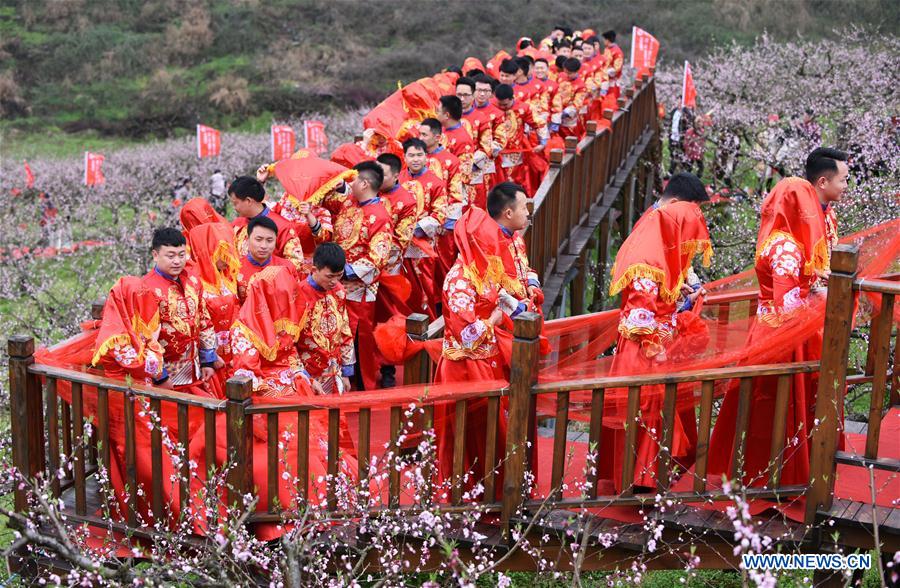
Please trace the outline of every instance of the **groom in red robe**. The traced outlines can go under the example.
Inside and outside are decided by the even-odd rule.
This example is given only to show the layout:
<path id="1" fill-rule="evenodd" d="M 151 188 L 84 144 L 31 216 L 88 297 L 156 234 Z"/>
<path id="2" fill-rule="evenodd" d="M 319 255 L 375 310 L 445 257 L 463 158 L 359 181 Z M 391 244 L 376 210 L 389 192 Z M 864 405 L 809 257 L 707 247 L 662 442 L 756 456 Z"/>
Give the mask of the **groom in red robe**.
<path id="1" fill-rule="evenodd" d="M 807 157 L 805 179 L 790 177 L 781 180 L 763 202 L 758 237 L 755 269 L 759 283 L 759 297 L 756 323 L 751 327 L 748 345 L 760 341 L 772 341 L 797 318 L 801 318 L 823 293 L 816 286 L 828 279 L 831 242 L 837 227 L 829 228 L 829 206 L 840 199 L 847 187 L 848 169 L 846 154 L 835 149 L 818 148 Z M 807 484 L 809 480 L 809 441 L 815 416 L 817 374 L 800 374 L 793 377 L 786 423 L 781 484 Z M 776 377 L 754 378 L 743 470 L 745 484 L 760 486 L 769 482 L 770 451 L 773 432 L 772 416 L 775 410 Z M 730 475 L 737 414 L 738 390 L 730 390 L 726 395 L 710 442 L 709 477 Z M 818 331 L 805 340 L 790 342 L 778 363 L 817 360 L 821 358 L 822 332 Z"/>

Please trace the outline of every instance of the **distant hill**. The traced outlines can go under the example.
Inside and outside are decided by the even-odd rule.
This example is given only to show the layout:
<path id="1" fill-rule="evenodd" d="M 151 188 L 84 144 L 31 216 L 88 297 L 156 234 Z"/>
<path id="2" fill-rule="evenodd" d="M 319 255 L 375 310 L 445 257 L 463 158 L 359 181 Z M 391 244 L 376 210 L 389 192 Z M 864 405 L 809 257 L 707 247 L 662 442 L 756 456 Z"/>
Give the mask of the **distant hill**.
<path id="1" fill-rule="evenodd" d="M 509 0 L 442 2 L 422 0 L 219 0 L 0 0 L 0 114 L 2 131 L 26 133 L 56 128 L 71 132 L 90 129 L 109 136 L 140 138 L 184 133 L 200 121 L 232 129 L 264 128 L 272 117 L 296 116 L 302 112 L 376 102 L 400 82 L 407 82 L 459 63 L 469 54 L 485 58 L 502 48 L 510 49 L 521 35 L 540 38 L 555 24 L 618 30 L 626 55 L 633 23 L 653 32 L 661 41 L 663 62 L 673 63 L 705 53 L 713 45 L 734 41 L 746 44 L 765 29 L 777 39 L 800 34 L 816 38 L 830 35 L 833 28 L 852 23 L 895 30 L 900 26 L 900 3 L 895 0 L 700 0 L 692 2 L 594 0 Z"/>

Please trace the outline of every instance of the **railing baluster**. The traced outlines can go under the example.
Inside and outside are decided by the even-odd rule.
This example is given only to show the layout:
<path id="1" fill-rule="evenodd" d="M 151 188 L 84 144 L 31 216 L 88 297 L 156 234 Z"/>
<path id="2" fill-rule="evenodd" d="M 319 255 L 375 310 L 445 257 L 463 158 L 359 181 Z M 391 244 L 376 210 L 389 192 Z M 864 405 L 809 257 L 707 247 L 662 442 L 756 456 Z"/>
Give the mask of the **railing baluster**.
<path id="1" fill-rule="evenodd" d="M 278 443 L 278 413 L 271 412 L 266 415 L 267 439 L 267 510 L 271 514 L 277 512 L 278 506 L 278 488 L 280 479 L 279 474 Z"/>
<path id="2" fill-rule="evenodd" d="M 787 375 L 778 376 L 773 423 L 773 433 L 770 454 L 770 486 L 774 488 L 779 485 L 783 461 L 783 454 L 785 443 L 785 439 L 788 403 L 791 386 L 791 376 Z"/>
<path id="3" fill-rule="evenodd" d="M 433 469 L 431 463 L 426 463 L 423 467 L 423 476 L 425 480 L 425 488 L 424 490 L 426 503 L 430 503 L 433 497 L 433 493 L 432 482 L 434 475 Z M 434 427 L 434 404 L 428 404 L 423 407 L 423 427 L 422 425 L 423 434 L 428 431 L 433 431 Z M 436 453 L 436 446 L 433 448 Z M 487 481 L 484 486 L 487 487 Z"/>
<path id="4" fill-rule="evenodd" d="M 877 335 L 869 342 L 870 350 L 874 345 L 875 351 L 873 358 L 873 378 L 865 454 L 865 458 L 874 459 L 878 456 L 878 448 L 887 380 L 888 362 L 890 358 L 890 342 L 894 311 L 894 294 L 883 294 L 880 313 L 873 320 L 873 332 Z"/>
<path id="5" fill-rule="evenodd" d="M 660 493 L 664 493 L 669 489 L 673 467 L 672 450 L 674 435 L 677 395 L 678 384 L 665 384 L 662 423 L 662 441 L 659 454 L 659 463 L 657 483 L 657 488 Z"/>
<path id="6" fill-rule="evenodd" d="M 732 458 L 730 469 L 730 479 L 743 483 L 744 456 L 745 456 L 752 388 L 752 378 L 740 378 L 738 404 L 736 419 L 736 425 Z"/>
<path id="7" fill-rule="evenodd" d="M 75 448 L 74 457 L 74 469 L 76 509 L 76 514 L 82 515 L 86 514 L 86 489 L 85 460 L 86 454 L 85 449 L 83 395 L 81 383 L 72 383 L 72 415 L 73 419 Z"/>
<path id="8" fill-rule="evenodd" d="M 400 472 L 398 469 L 400 462 L 400 451 L 401 449 L 399 441 L 402 414 L 401 407 L 391 407 L 390 412 L 390 451 L 392 458 L 388 464 L 389 469 L 389 507 L 399 507 L 400 483 Z"/>
<path id="9" fill-rule="evenodd" d="M 151 437 L 152 501 L 152 510 L 155 524 L 163 524 L 164 512 L 162 458 L 162 432 L 160 428 L 162 425 L 161 418 L 162 420 L 161 400 L 157 398 L 150 398 L 150 411 L 157 416 L 154 417 L 150 416 L 159 422 L 154 422 Z"/>
<path id="10" fill-rule="evenodd" d="M 310 415 L 308 410 L 301 410 L 297 412 L 298 424 L 298 443 L 297 462 L 298 494 L 301 499 L 307 499 L 309 482 L 309 419 Z"/>
<path id="11" fill-rule="evenodd" d="M 562 485 L 564 474 L 564 466 L 568 424 L 569 392 L 565 391 L 557 393 L 557 406 L 552 463 L 551 494 L 557 498 L 562 498 Z"/>
<path id="12" fill-rule="evenodd" d="M 327 460 L 327 471 L 328 475 L 327 486 L 327 506 L 329 510 L 333 510 L 337 509 L 336 489 L 338 470 L 339 442 L 340 438 L 340 410 L 337 408 L 328 409 L 328 437 Z"/>
<path id="13" fill-rule="evenodd" d="M 243 496 L 251 490 L 253 466 L 252 435 L 253 416 L 245 412 L 251 405 L 252 381 L 247 377 L 232 377 L 226 383 L 226 396 L 228 401 L 226 405 L 226 456 L 228 469 L 227 480 L 228 490 L 227 505 L 242 505 Z"/>
<path id="14" fill-rule="evenodd" d="M 125 467 L 127 491 L 128 496 L 127 500 L 126 521 L 129 526 L 133 527 L 137 525 L 138 497 L 136 459 L 136 436 L 134 397 L 131 392 L 125 392 L 123 398 L 125 426 Z"/>
<path id="15" fill-rule="evenodd" d="M 596 498 L 598 493 L 598 489 L 600 458 L 602 447 L 602 424 L 605 396 L 605 389 L 600 388 L 592 391 L 589 431 L 589 451 L 593 451 L 595 458 L 585 465 L 588 472 L 587 479 L 589 486 L 588 494 L 589 498 Z"/>
<path id="16" fill-rule="evenodd" d="M 496 475 L 495 471 L 497 467 L 496 460 L 496 454 L 498 427 L 499 411 L 499 397 L 493 396 L 487 399 L 487 425 L 485 437 L 486 447 L 485 446 L 484 469 L 485 472 L 483 501 L 487 503 L 494 502 L 496 498 Z"/>
<path id="17" fill-rule="evenodd" d="M 465 463 L 465 438 L 466 432 L 467 400 L 460 400 L 455 403 L 454 439 L 453 452 L 451 498 L 452 504 L 457 505 L 462 503 L 464 467 Z"/>
<path id="18" fill-rule="evenodd" d="M 371 408 L 361 408 L 359 411 L 359 420 L 358 443 L 357 455 L 358 461 L 358 475 L 361 486 L 366 484 L 369 476 L 370 452 L 370 440 Z"/>
<path id="19" fill-rule="evenodd" d="M 693 487 L 695 492 L 706 492 L 709 442 L 711 431 L 711 419 L 715 381 L 703 381 L 701 385 L 701 401 L 698 434 L 698 441 L 696 453 L 695 478 Z"/>
<path id="20" fill-rule="evenodd" d="M 58 471 L 60 466 L 59 427 L 57 384 L 56 378 L 47 378 L 45 394 L 45 419 L 47 423 L 48 458 L 48 470 L 51 486 L 52 496 L 60 497 L 60 482 Z"/>
<path id="21" fill-rule="evenodd" d="M 625 435 L 624 462 L 622 476 L 622 490 L 621 494 L 627 496 L 633 494 L 635 462 L 636 462 L 636 444 L 638 428 L 641 426 L 639 417 L 640 401 L 640 386 L 629 386 L 628 392 L 627 415 L 625 425 Z"/>
<path id="22" fill-rule="evenodd" d="M 177 405 L 178 433 L 178 450 L 183 452 L 180 456 L 179 491 L 179 500 L 180 510 L 183 514 L 188 510 L 189 506 L 190 487 L 190 462 L 189 447 L 190 443 L 189 428 L 189 420 L 188 405 L 179 403 Z"/>
<path id="23" fill-rule="evenodd" d="M 216 411 L 209 409 L 204 409 L 204 432 L 206 472 L 208 473 L 216 468 L 217 463 L 216 454 L 216 445 L 217 441 L 216 434 L 216 420 L 217 416 Z"/>
<path id="24" fill-rule="evenodd" d="M 70 463 L 73 457 L 72 446 L 72 428 L 71 407 L 70 403 L 64 401 L 61 405 L 62 435 L 63 449 L 63 454 Z M 64 472 L 66 480 L 73 480 L 73 475 L 72 470 L 67 467 Z"/>

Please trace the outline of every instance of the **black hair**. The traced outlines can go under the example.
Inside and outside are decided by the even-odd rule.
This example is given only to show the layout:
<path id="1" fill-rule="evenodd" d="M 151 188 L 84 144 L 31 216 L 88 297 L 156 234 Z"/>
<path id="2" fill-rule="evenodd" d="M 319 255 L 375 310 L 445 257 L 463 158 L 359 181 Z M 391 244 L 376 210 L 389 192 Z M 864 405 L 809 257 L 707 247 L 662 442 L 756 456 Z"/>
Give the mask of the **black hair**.
<path id="1" fill-rule="evenodd" d="M 516 75 L 521 68 L 518 62 L 514 59 L 504 59 L 501 63 L 499 68 L 499 72 L 514 75 Z"/>
<path id="2" fill-rule="evenodd" d="M 593 35 L 589 37 L 584 41 L 592 45 L 600 43 L 600 39 L 597 35 Z"/>
<path id="3" fill-rule="evenodd" d="M 248 237 L 252 234 L 255 228 L 260 227 L 273 231 L 277 237 L 278 231 L 277 225 L 272 219 L 267 216 L 258 216 L 253 218 L 248 222 L 247 229 L 247 233 Z"/>
<path id="4" fill-rule="evenodd" d="M 475 84 L 490 84 L 492 91 L 496 88 L 496 86 L 499 82 L 494 78 L 482 73 L 474 78 Z"/>
<path id="5" fill-rule="evenodd" d="M 233 194 L 237 198 L 242 200 L 251 199 L 261 203 L 264 200 L 266 195 L 264 186 L 255 178 L 247 176 L 239 176 L 230 185 L 228 190 L 229 194 Z"/>
<path id="6" fill-rule="evenodd" d="M 346 263 L 346 256 L 344 251 L 341 246 L 333 242 L 326 242 L 320 244 L 315 248 L 312 261 L 313 265 L 316 269 L 328 268 L 332 272 L 344 271 Z"/>
<path id="7" fill-rule="evenodd" d="M 533 42 L 531 39 L 527 38 L 521 38 L 517 44 L 517 48 L 518 50 L 522 50 L 528 47 L 534 47 Z"/>
<path id="8" fill-rule="evenodd" d="M 567 57 L 562 55 L 558 55 L 555 59 L 555 65 L 557 69 L 558 70 L 562 70 L 564 66 L 564 65 L 568 58 Z"/>
<path id="9" fill-rule="evenodd" d="M 833 148 L 821 147 L 812 151 L 806 159 L 805 168 L 805 174 L 806 178 L 809 182 L 814 183 L 822 176 L 827 176 L 829 177 L 838 171 L 837 161 L 841 161 L 845 162 L 849 159 L 847 153 Z"/>
<path id="10" fill-rule="evenodd" d="M 480 75 L 485 75 L 485 74 L 484 70 L 476 68 L 472 68 L 474 69 L 470 69 L 465 72 L 465 77 L 471 78 L 475 78 L 479 76 Z"/>
<path id="11" fill-rule="evenodd" d="M 542 62 L 549 65 L 549 64 L 548 60 L 544 57 L 539 57 L 533 61 L 535 61 L 535 63 L 540 62 Z"/>
<path id="12" fill-rule="evenodd" d="M 614 43 L 616 39 L 616 32 L 613 30 L 609 30 L 603 33 L 602 32 L 602 37 L 611 42 L 612 43 Z"/>
<path id="13" fill-rule="evenodd" d="M 155 229 L 152 238 L 151 250 L 158 251 L 162 246 L 179 247 L 186 245 L 186 240 L 182 232 L 174 228 L 168 227 Z"/>
<path id="14" fill-rule="evenodd" d="M 423 120 L 420 124 L 426 126 L 436 135 L 442 134 L 442 126 L 439 120 L 435 118 L 431 117 Z"/>
<path id="15" fill-rule="evenodd" d="M 445 68 L 445 71 L 449 73 L 456 73 L 456 74 L 461 76 L 462 75 L 462 71 L 460 67 L 456 66 L 449 66 Z"/>
<path id="16" fill-rule="evenodd" d="M 494 88 L 494 94 L 497 100 L 506 100 L 514 98 L 514 92 L 512 86 L 505 84 L 500 84 Z"/>
<path id="17" fill-rule="evenodd" d="M 569 48 L 573 47 L 571 41 L 564 39 L 559 41 L 556 45 L 557 49 L 565 47 Z"/>
<path id="18" fill-rule="evenodd" d="M 534 62 L 534 58 L 529 55 L 523 55 L 516 58 L 518 63 L 524 70 L 524 65 L 531 66 Z"/>
<path id="19" fill-rule="evenodd" d="M 516 199 L 516 195 L 520 192 L 525 193 L 525 189 L 519 184 L 512 182 L 503 182 L 496 185 L 489 193 L 487 199 L 487 210 L 490 216 L 495 219 L 499 217 L 504 210 L 512 206 Z"/>
<path id="20" fill-rule="evenodd" d="M 563 66 L 566 71 L 573 72 L 578 72 L 581 66 L 581 62 L 576 58 L 569 58 L 564 62 Z"/>
<path id="21" fill-rule="evenodd" d="M 392 153 L 383 153 L 376 158 L 377 162 L 388 166 L 394 174 L 398 174 L 402 169 L 402 161 L 398 156 Z"/>
<path id="22" fill-rule="evenodd" d="M 427 146 L 423 140 L 419 138 L 416 137 L 405 140 L 402 145 L 405 154 L 410 148 L 415 148 L 420 149 L 425 152 L 427 152 Z"/>
<path id="23" fill-rule="evenodd" d="M 469 77 L 463 77 L 459 78 L 456 83 L 456 87 L 462 86 L 466 86 L 470 88 L 474 93 L 475 87 L 475 80 Z"/>
<path id="24" fill-rule="evenodd" d="M 685 172 L 681 172 L 671 177 L 668 182 L 663 192 L 663 196 L 675 197 L 680 200 L 694 202 L 704 202 L 709 200 L 709 196 L 703 183 L 696 175 Z"/>
<path id="25" fill-rule="evenodd" d="M 444 95 L 439 98 L 441 107 L 452 120 L 460 120 L 462 117 L 462 113 L 463 109 L 461 99 L 454 95 Z"/>
<path id="26" fill-rule="evenodd" d="M 384 172 L 380 165 L 374 161 L 363 161 L 354 166 L 354 169 L 358 171 L 360 176 L 368 182 L 374 191 L 378 192 L 383 184 L 384 178 Z"/>

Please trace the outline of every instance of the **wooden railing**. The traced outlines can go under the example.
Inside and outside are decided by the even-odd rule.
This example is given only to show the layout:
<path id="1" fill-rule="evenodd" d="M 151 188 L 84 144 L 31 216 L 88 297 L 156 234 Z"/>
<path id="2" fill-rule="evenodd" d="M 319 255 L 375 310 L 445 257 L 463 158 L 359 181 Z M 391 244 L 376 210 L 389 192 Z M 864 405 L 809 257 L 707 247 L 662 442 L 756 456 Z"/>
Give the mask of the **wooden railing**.
<path id="1" fill-rule="evenodd" d="M 658 127 L 654 77 L 645 75 L 619 99 L 618 110 L 604 110 L 604 125 L 588 120 L 586 136 L 580 142 L 574 137 L 567 138 L 565 149 L 553 149 L 549 154 L 550 170 L 529 202 L 533 222 L 524 234 L 531 264 L 540 275 L 548 298 L 545 303 L 545 312 L 558 305 L 562 290 L 570 281 L 555 284 L 551 278 L 556 273 L 562 278 L 577 263 L 576 286 L 571 291 L 576 300 L 574 314 L 584 312 L 583 283 L 586 275 L 585 260 L 593 234 L 599 225 L 602 259 L 606 258 L 606 246 L 613 223 L 620 217 L 619 228 L 623 236 L 629 232 L 636 215 L 648 205 L 655 175 L 653 166 L 642 167 L 636 164 L 643 157 L 658 160 L 658 152 L 648 148 L 657 137 Z"/>

